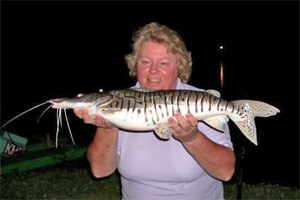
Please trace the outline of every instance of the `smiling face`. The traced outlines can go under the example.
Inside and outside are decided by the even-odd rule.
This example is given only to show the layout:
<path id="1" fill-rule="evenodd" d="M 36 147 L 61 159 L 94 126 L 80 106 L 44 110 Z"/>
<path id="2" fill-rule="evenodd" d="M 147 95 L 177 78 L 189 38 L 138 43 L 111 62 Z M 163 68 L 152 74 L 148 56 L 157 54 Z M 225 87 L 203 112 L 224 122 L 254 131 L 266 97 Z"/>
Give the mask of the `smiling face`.
<path id="1" fill-rule="evenodd" d="M 167 51 L 166 45 L 155 42 L 150 41 L 148 42 L 143 42 L 140 48 L 137 59 L 137 78 L 142 88 L 148 89 L 161 90 L 176 89 L 176 85 L 177 81 L 178 73 L 177 59 L 172 53 Z"/>

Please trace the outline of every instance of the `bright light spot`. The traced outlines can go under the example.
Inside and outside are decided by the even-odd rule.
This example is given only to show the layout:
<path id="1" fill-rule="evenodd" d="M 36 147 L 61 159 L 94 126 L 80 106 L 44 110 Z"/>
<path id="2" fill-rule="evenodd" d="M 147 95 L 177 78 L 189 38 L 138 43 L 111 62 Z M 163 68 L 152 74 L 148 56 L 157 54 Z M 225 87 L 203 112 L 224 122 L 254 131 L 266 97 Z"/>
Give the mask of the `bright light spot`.
<path id="1" fill-rule="evenodd" d="M 221 51 L 222 49 L 223 51 L 224 47 L 222 45 L 219 47 Z"/>

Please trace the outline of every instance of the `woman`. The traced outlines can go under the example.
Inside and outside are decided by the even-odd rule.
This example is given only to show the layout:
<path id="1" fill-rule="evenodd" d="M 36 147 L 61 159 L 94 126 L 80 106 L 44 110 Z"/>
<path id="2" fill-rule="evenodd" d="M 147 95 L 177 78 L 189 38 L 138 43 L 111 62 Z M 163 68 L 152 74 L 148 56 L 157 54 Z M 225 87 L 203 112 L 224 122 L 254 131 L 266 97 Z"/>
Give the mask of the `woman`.
<path id="1" fill-rule="evenodd" d="M 93 120 L 86 110 L 74 110 L 75 114 L 89 124 L 97 125 L 97 130 L 93 140 L 88 149 L 87 156 L 94 176 L 100 178 L 112 174 L 117 168 L 121 175 L 122 193 L 123 199 L 223 199 L 223 189 L 222 182 L 230 179 L 234 173 L 235 159 L 230 138 L 228 127 L 224 133 L 217 132 L 196 119 L 192 114 L 183 117 L 180 113 L 176 113 L 174 118 L 169 118 L 168 121 L 174 137 L 167 141 L 160 140 L 152 132 L 140 134 L 132 133 L 128 131 L 120 130 L 112 124 L 98 116 Z M 133 52 L 125 57 L 130 71 L 130 76 L 137 78 L 137 83 L 134 87 L 139 88 L 168 90 L 173 89 L 202 90 L 186 84 L 191 74 L 191 56 L 180 37 L 174 30 L 154 22 L 146 25 L 136 32 L 133 39 Z"/>

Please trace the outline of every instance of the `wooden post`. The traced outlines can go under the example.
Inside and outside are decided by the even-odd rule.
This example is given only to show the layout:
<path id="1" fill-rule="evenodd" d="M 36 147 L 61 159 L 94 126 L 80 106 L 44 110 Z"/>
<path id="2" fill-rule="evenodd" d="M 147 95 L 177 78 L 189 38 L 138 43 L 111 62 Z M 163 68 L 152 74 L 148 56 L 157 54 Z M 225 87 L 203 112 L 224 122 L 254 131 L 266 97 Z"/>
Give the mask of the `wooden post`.
<path id="1" fill-rule="evenodd" d="M 224 58 L 224 54 L 226 50 L 225 46 L 224 45 L 220 45 L 218 48 L 219 56 L 219 81 L 221 93 L 225 91 L 222 90 L 224 90 L 225 76 L 225 71 Z"/>
<path id="2" fill-rule="evenodd" d="M 224 65 L 222 61 L 220 61 L 220 86 L 222 90 L 224 87 Z"/>
<path id="3" fill-rule="evenodd" d="M 235 154 L 237 158 L 236 161 L 236 177 L 237 191 L 236 198 L 237 200 L 241 200 L 242 199 L 242 195 L 243 175 L 243 171 L 244 159 L 246 151 L 244 144 L 238 144 L 240 145 L 236 145 Z M 227 83 L 226 85 L 226 62 L 224 62 L 225 58 L 225 54 L 227 50 L 227 48 L 223 44 L 218 46 L 219 58 L 219 79 L 220 89 L 221 94 L 224 94 L 227 88 L 226 87 Z"/>

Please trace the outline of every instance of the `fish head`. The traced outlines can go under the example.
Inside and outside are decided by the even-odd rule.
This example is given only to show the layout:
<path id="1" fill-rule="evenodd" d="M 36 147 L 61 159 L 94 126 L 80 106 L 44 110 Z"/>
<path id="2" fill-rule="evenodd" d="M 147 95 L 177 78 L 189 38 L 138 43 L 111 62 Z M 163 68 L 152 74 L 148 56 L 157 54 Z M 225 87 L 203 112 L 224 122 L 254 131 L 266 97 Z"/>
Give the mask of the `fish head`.
<path id="1" fill-rule="evenodd" d="M 105 92 L 100 92 L 102 93 L 97 93 L 81 94 L 76 97 L 72 98 L 63 98 L 53 99 L 49 101 L 49 102 L 53 104 L 52 108 L 63 109 L 89 109 L 93 107 L 99 107 L 104 106 L 110 103 L 113 98 L 114 97 L 110 94 Z"/>

